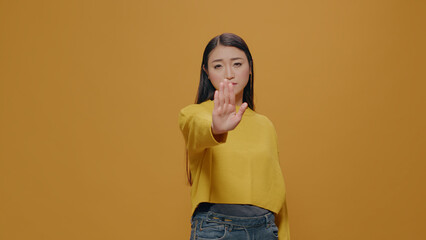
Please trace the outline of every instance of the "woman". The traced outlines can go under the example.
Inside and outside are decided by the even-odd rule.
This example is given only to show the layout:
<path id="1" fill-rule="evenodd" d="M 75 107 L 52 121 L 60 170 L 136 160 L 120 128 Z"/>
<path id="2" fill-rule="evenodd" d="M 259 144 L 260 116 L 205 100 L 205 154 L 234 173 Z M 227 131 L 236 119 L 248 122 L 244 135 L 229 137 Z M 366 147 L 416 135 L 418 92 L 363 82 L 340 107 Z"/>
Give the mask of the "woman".
<path id="1" fill-rule="evenodd" d="M 268 118 L 254 111 L 253 94 L 253 60 L 247 45 L 238 35 L 226 33 L 215 37 L 207 44 L 203 56 L 200 80 L 196 103 L 183 108 L 179 115 L 179 125 L 185 139 L 187 154 L 187 166 L 189 170 L 189 181 L 191 185 L 192 216 L 191 221 L 191 239 L 276 239 L 289 240 L 289 229 L 285 197 L 285 186 L 279 163 L 275 128 Z"/>

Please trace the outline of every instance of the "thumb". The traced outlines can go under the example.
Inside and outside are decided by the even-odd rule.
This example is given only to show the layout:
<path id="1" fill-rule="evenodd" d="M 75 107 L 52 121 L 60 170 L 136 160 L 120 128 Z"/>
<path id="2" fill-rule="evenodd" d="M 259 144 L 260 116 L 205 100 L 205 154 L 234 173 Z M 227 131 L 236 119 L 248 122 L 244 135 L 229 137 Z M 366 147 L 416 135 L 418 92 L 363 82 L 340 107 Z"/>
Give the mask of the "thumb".
<path id="1" fill-rule="evenodd" d="M 237 115 L 239 118 L 243 118 L 242 117 L 248 106 L 248 105 L 245 101 L 240 107 L 238 112 Z"/>

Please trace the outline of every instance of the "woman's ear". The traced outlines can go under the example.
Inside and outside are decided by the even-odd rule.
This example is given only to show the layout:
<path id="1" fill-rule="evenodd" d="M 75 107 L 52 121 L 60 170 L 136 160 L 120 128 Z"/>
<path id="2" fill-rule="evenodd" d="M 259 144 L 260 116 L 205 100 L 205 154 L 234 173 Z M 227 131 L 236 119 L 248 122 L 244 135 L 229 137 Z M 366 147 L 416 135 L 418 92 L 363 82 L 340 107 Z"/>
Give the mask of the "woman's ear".
<path id="1" fill-rule="evenodd" d="M 206 69 L 204 63 L 202 67 L 204 71 L 208 76 L 208 71 Z"/>

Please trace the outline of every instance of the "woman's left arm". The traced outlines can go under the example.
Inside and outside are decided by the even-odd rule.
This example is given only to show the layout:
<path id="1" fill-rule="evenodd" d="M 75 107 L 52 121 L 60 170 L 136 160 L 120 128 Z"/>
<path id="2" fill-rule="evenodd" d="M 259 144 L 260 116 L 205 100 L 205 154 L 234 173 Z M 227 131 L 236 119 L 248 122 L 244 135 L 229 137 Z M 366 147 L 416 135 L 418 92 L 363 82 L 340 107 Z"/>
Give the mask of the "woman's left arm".
<path id="1" fill-rule="evenodd" d="M 284 203 L 280 211 L 276 216 L 276 218 L 275 222 L 278 227 L 278 230 L 279 240 L 290 240 L 290 235 L 289 220 L 288 218 L 287 205 L 285 200 Z"/>

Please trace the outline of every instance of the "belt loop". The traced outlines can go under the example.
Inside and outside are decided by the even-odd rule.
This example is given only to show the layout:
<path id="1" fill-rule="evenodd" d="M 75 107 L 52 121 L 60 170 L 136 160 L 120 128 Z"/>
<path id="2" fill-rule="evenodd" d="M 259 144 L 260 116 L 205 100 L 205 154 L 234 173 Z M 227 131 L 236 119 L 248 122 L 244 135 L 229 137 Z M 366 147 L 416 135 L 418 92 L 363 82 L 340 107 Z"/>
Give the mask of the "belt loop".
<path id="1" fill-rule="evenodd" d="M 270 228 L 269 227 L 270 223 L 269 225 L 269 220 L 267 216 L 267 214 L 264 215 L 265 218 L 265 222 L 266 228 Z"/>
<path id="2" fill-rule="evenodd" d="M 232 232 L 233 228 L 234 225 L 232 224 L 227 225 L 228 227 L 228 231 L 231 232 Z"/>

